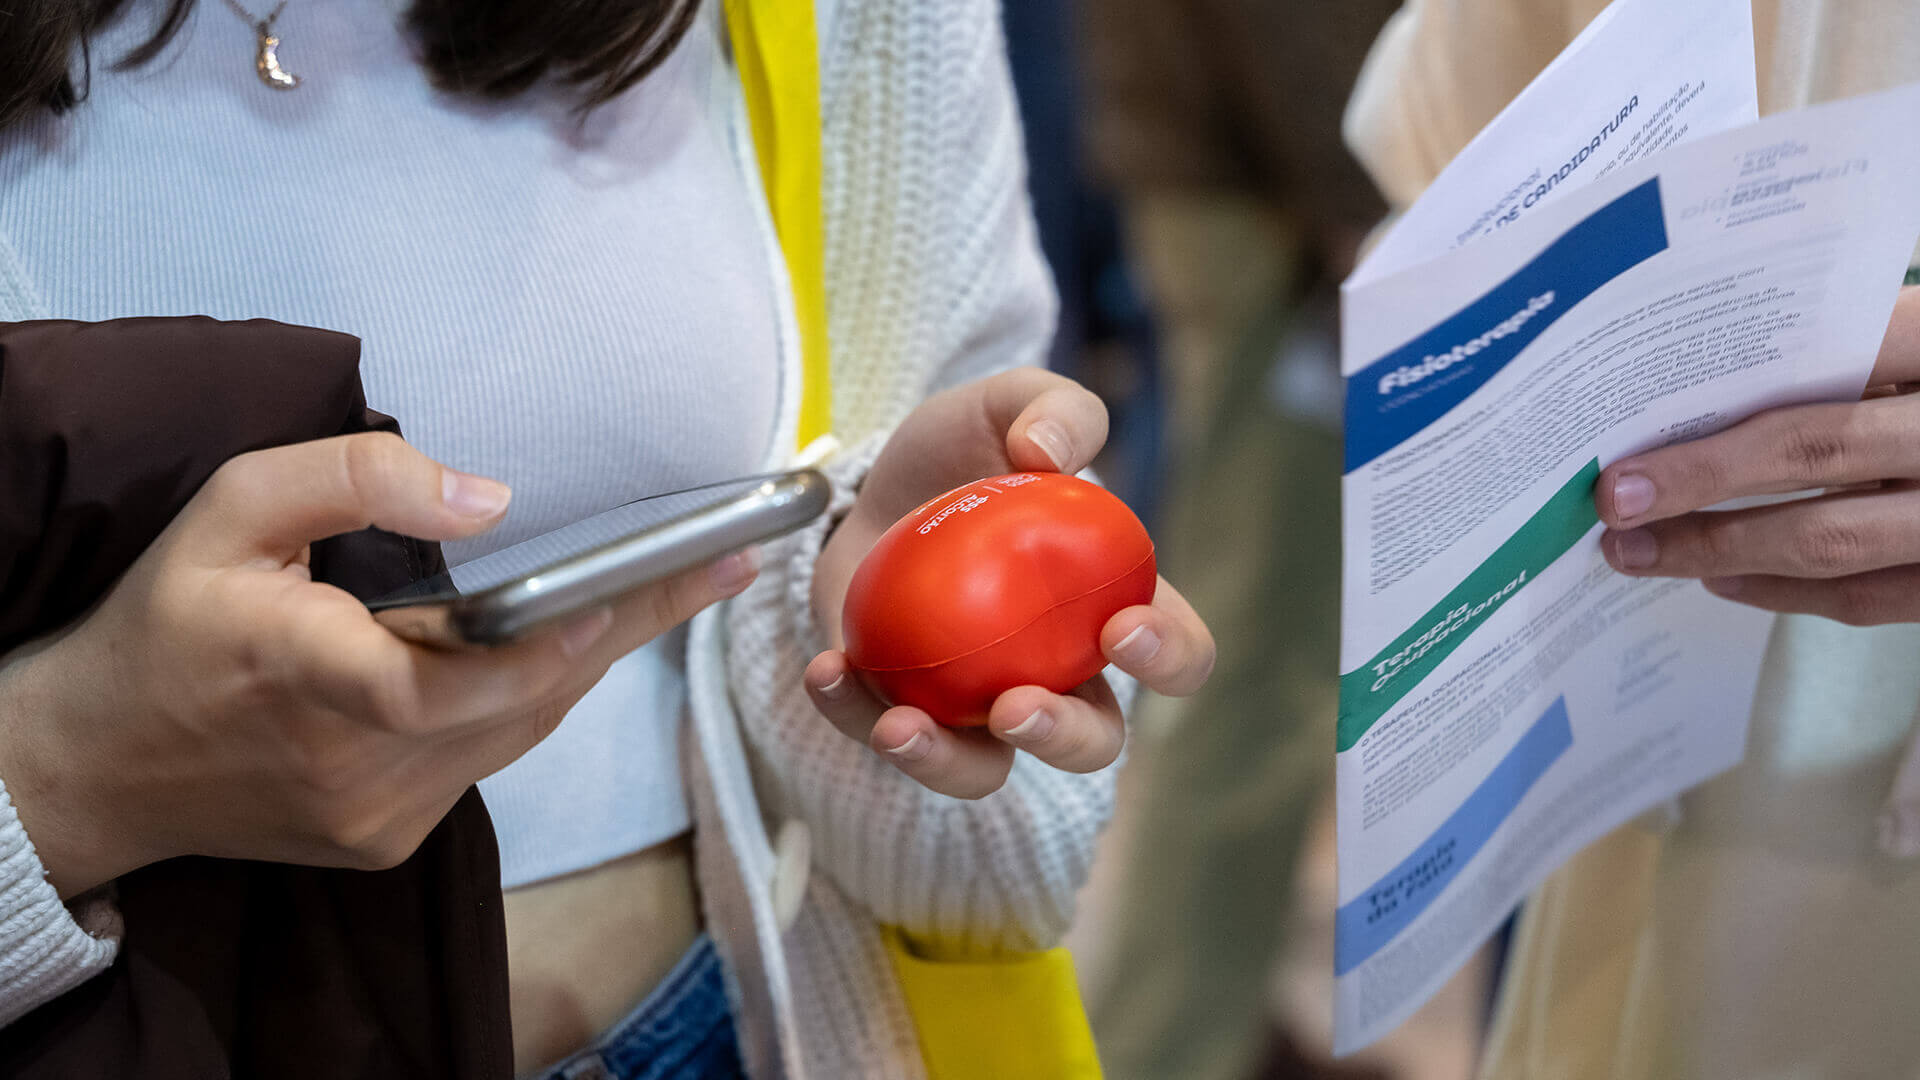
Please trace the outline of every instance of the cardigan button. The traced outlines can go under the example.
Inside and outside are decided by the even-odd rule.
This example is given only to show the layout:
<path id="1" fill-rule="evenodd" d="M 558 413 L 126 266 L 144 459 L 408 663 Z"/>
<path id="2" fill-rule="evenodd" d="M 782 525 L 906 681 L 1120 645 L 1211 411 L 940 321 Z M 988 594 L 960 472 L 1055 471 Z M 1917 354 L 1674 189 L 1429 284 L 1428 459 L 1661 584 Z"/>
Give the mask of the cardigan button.
<path id="1" fill-rule="evenodd" d="M 786 819 L 779 828 L 774 844 L 776 862 L 771 884 L 772 907 L 779 927 L 783 934 L 796 922 L 804 902 L 811 866 L 811 833 L 806 823 L 798 819 Z"/>

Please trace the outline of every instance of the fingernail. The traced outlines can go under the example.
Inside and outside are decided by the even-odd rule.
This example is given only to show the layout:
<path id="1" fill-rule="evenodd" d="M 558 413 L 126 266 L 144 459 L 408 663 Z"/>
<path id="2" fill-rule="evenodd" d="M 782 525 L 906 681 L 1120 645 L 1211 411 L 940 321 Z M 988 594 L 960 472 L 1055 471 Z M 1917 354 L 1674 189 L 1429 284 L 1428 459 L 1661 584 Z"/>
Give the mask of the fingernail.
<path id="1" fill-rule="evenodd" d="M 1027 430 L 1028 438 L 1043 450 L 1058 470 L 1065 471 L 1072 461 L 1072 446 L 1066 431 L 1062 425 L 1052 419 L 1040 419 L 1031 424 Z"/>
<path id="2" fill-rule="evenodd" d="M 919 761 L 927 757 L 931 750 L 931 742 L 923 733 L 915 732 L 907 741 L 898 746 L 887 749 L 885 752 L 903 761 Z"/>
<path id="3" fill-rule="evenodd" d="M 831 700 L 837 700 L 845 696 L 849 688 L 849 681 L 847 676 L 843 673 L 827 684 L 818 689 L 818 693 L 824 698 Z"/>
<path id="4" fill-rule="evenodd" d="M 510 489 L 497 481 L 443 467 L 443 502 L 450 509 L 463 516 L 478 519 L 488 519 L 499 515 L 507 507 L 511 494 Z"/>
<path id="5" fill-rule="evenodd" d="M 1143 623 L 1123 638 L 1114 647 L 1115 657 L 1128 667 L 1138 667 L 1147 664 L 1157 655 L 1162 643 L 1160 637 Z"/>
<path id="6" fill-rule="evenodd" d="M 1733 598 L 1741 592 L 1744 586 L 1744 579 L 1737 577 L 1705 578 L 1703 584 L 1708 591 L 1723 598 Z"/>
<path id="7" fill-rule="evenodd" d="M 562 652 L 569 657 L 575 657 L 584 653 L 607 632 L 612 623 L 612 609 L 603 607 L 592 613 L 579 617 L 564 628 L 561 635 Z"/>
<path id="8" fill-rule="evenodd" d="M 1655 500 L 1655 489 L 1650 479 L 1640 474 L 1625 474 L 1616 478 L 1613 489 L 1613 500 L 1617 516 L 1625 520 L 1636 517 L 1650 510 Z"/>
<path id="9" fill-rule="evenodd" d="M 723 596 L 731 596 L 746 588 L 756 577 L 762 564 L 762 556 L 759 547 L 751 547 L 723 558 L 712 565 L 709 572 L 712 586 Z"/>
<path id="10" fill-rule="evenodd" d="M 1005 734 L 1010 739 L 1025 742 L 1036 742 L 1043 741 L 1053 732 L 1055 725 L 1054 718 L 1044 709 L 1038 709 L 1019 724 L 1008 729 Z"/>
<path id="11" fill-rule="evenodd" d="M 1633 529 L 1615 534 L 1615 548 L 1621 567 L 1625 569 L 1644 569 L 1652 566 L 1657 559 L 1658 545 L 1652 533 L 1645 529 Z"/>

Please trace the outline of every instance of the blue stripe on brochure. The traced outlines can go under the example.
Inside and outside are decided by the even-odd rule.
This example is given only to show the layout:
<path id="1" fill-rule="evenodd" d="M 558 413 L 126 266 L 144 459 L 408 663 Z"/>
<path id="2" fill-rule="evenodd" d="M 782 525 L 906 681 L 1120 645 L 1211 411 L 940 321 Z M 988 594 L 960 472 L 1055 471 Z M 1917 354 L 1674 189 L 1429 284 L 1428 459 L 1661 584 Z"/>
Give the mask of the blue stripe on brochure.
<path id="1" fill-rule="evenodd" d="M 1565 699 L 1556 700 L 1466 800 L 1421 846 L 1368 890 L 1337 910 L 1335 932 L 1335 975 L 1344 975 L 1367 960 L 1422 913 L 1480 850 L 1537 781 L 1573 743 Z"/>
<path id="2" fill-rule="evenodd" d="M 1642 183 L 1574 225 L 1512 276 L 1430 331 L 1359 371 L 1347 381 L 1345 413 L 1345 471 L 1352 472 L 1411 439 L 1497 374 L 1516 355 L 1581 300 L 1668 246 L 1658 178 Z"/>

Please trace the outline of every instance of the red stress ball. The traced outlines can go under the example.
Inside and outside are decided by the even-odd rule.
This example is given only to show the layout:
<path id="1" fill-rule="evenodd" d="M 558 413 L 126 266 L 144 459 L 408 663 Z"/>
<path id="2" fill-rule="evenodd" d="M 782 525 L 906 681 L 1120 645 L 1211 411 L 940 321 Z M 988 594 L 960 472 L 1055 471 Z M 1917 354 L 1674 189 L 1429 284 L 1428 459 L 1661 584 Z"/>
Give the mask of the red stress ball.
<path id="1" fill-rule="evenodd" d="M 929 501 L 892 526 L 862 561 L 848 587 L 842 625 L 850 664 L 867 687 L 891 704 L 916 706 L 946 726 L 982 726 L 997 695 L 1016 686 L 1038 685 L 1060 694 L 1083 684 L 1106 666 L 1099 639 L 1104 624 L 1123 608 L 1151 602 L 1157 579 L 1153 544 L 1141 523 L 1122 501 L 1095 484 L 1059 474 L 1019 473 L 976 481 Z"/>

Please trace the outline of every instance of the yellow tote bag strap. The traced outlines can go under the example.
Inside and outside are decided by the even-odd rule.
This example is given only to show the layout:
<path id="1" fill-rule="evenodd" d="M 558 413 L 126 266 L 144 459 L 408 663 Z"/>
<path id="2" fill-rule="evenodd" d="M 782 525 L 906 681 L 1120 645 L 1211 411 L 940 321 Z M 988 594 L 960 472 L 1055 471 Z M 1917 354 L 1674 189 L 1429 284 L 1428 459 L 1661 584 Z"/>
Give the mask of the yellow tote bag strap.
<path id="1" fill-rule="evenodd" d="M 896 928 L 881 930 L 909 1012 L 913 1015 L 929 1080 L 1098 1080 L 1102 1075 L 1091 1031 L 1080 998 L 1070 953 L 1064 948 L 976 961 L 937 958 L 908 942 Z"/>
<path id="2" fill-rule="evenodd" d="M 796 447 L 803 451 L 831 431 L 831 378 L 825 299 L 820 86 L 814 5 L 810 0 L 725 0 L 724 10 L 742 84 L 760 172 L 788 270 L 799 332 L 803 372 Z"/>

